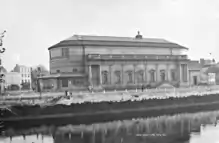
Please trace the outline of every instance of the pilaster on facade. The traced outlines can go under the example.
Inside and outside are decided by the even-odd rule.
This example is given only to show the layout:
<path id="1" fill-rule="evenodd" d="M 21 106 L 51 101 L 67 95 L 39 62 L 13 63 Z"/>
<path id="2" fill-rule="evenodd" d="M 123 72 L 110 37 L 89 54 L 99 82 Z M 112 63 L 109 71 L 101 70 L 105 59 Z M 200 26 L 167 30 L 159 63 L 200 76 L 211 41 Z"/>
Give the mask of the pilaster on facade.
<path id="1" fill-rule="evenodd" d="M 144 82 L 147 82 L 147 60 L 144 64 L 144 69 L 145 67 L 144 74 Z"/>
<path id="2" fill-rule="evenodd" d="M 167 62 L 166 69 L 166 81 L 169 81 L 169 68 L 170 64 L 168 63 Z"/>
<path id="3" fill-rule="evenodd" d="M 124 82 L 124 64 L 121 64 L 121 83 L 123 86 Z"/>
<path id="4" fill-rule="evenodd" d="M 158 82 L 159 82 L 158 78 L 159 79 L 160 72 L 158 70 L 158 64 L 155 64 L 155 69 L 156 69 L 155 73 L 156 71 L 155 81 Z"/>
<path id="5" fill-rule="evenodd" d="M 102 84 L 102 72 L 101 63 L 99 66 L 99 82 L 101 86 Z"/>
<path id="6" fill-rule="evenodd" d="M 178 61 L 177 66 L 178 75 L 177 73 L 178 79 L 179 84 L 181 81 L 181 65 Z"/>
<path id="7" fill-rule="evenodd" d="M 187 70 L 187 82 L 189 82 L 189 76 L 190 78 L 189 73 L 188 64 L 186 64 Z"/>
<path id="8" fill-rule="evenodd" d="M 133 65 L 133 77 L 134 81 L 133 79 L 134 84 L 136 84 L 136 66 L 138 65 L 134 64 Z"/>
<path id="9" fill-rule="evenodd" d="M 89 75 L 88 73 L 89 77 L 88 75 L 89 79 L 89 84 L 92 85 L 93 85 L 92 82 L 92 72 L 91 65 L 88 66 Z"/>
<path id="10" fill-rule="evenodd" d="M 109 84 L 113 84 L 111 83 L 112 71 L 112 65 L 109 65 Z"/>

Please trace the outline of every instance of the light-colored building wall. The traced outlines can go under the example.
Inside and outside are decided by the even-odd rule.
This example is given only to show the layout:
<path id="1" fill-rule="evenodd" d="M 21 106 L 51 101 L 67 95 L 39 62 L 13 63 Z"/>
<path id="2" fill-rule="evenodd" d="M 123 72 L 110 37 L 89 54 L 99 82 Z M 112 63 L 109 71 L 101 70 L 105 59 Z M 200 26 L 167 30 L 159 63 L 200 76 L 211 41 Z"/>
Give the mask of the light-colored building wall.
<path id="1" fill-rule="evenodd" d="M 5 81 L 7 86 L 10 85 L 19 85 L 20 87 L 22 79 L 22 78 L 20 73 L 16 72 L 9 72 L 5 74 Z"/>
<path id="2" fill-rule="evenodd" d="M 172 55 L 170 54 L 177 55 L 181 55 L 182 53 L 182 49 L 163 48 L 151 47 L 110 47 L 102 46 L 98 47 L 90 46 L 86 46 L 85 54 L 135 54 L 143 54 L 166 55 Z M 134 49 L 136 50 L 133 50 Z"/>
<path id="3" fill-rule="evenodd" d="M 51 74 L 55 74 L 58 70 L 62 73 L 69 73 L 73 72 L 73 69 L 77 69 L 77 72 L 80 73 L 84 71 L 85 70 L 84 63 L 84 59 L 82 58 L 86 58 L 82 55 L 85 54 L 85 55 L 92 54 L 122 54 L 127 55 L 125 54 L 136 55 L 140 54 L 157 55 L 182 55 L 182 54 L 184 50 L 180 49 L 167 48 L 147 47 L 107 47 L 101 46 L 97 47 L 91 46 L 84 46 L 85 50 L 83 54 L 83 46 L 65 46 L 67 47 L 63 47 L 52 49 L 50 51 L 50 70 Z M 64 48 L 68 48 L 69 50 L 69 57 L 62 57 L 62 49 Z"/>
<path id="4" fill-rule="evenodd" d="M 177 73 L 178 72 L 174 72 L 176 76 L 175 78 L 172 77 L 172 73 L 173 71 L 177 71 L 177 67 L 175 63 L 176 62 L 166 62 L 168 61 L 157 62 L 159 61 L 155 62 L 153 61 L 145 63 L 146 62 L 139 62 L 127 61 L 125 62 L 117 62 L 116 64 L 112 65 L 108 64 L 110 65 L 104 64 L 106 65 L 101 65 L 101 73 L 105 72 L 105 70 L 108 74 L 108 83 L 104 86 L 115 86 L 117 81 L 117 76 L 115 75 L 115 71 L 120 71 L 121 73 L 121 84 L 116 85 L 118 86 L 135 85 L 147 84 L 152 83 L 157 84 L 163 82 L 165 82 L 173 83 L 173 84 L 179 80 Z M 143 82 L 138 82 L 138 71 L 143 71 Z M 151 81 L 151 76 L 150 71 L 153 70 L 155 71 L 154 77 L 154 82 Z M 130 84 L 129 80 L 128 71 L 132 71 L 132 81 Z M 164 70 L 165 74 L 165 80 L 163 81 L 162 80 L 161 74 Z M 102 73 L 102 84 L 104 81 L 104 76 Z M 184 85 L 188 85 L 188 80 L 186 80 Z"/>
<path id="5" fill-rule="evenodd" d="M 21 79 L 22 77 L 21 82 L 27 82 L 31 83 L 31 67 L 28 67 L 23 65 L 19 65 L 17 64 L 14 69 L 14 70 L 12 71 L 17 72 L 21 74 Z"/>
<path id="6" fill-rule="evenodd" d="M 200 75 L 200 71 L 198 70 L 192 70 L 190 71 L 189 72 L 189 84 L 192 86 L 197 85 L 201 82 Z M 196 80 L 196 84 L 195 82 L 194 79 L 195 81 L 195 77 L 197 81 Z"/>

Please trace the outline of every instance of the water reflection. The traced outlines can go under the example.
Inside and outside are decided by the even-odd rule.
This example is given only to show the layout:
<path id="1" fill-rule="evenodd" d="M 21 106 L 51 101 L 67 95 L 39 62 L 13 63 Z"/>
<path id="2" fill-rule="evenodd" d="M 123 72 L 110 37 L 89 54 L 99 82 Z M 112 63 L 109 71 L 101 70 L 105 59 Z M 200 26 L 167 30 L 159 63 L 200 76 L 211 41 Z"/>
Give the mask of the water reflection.
<path id="1" fill-rule="evenodd" d="M 163 116 L 154 118 L 138 119 L 118 121 L 103 123 L 88 125 L 70 125 L 58 127 L 54 126 L 44 126 L 36 128 L 32 128 L 27 130 L 18 130 L 8 129 L 4 132 L 4 136 L 0 137 L 0 142 L 9 143 L 63 143 L 77 142 L 78 143 L 124 143 L 146 143 L 144 142 L 151 143 L 196 143 L 200 142 L 206 143 L 207 141 L 213 143 L 219 140 L 216 140 L 217 134 L 219 134 L 219 126 L 217 126 L 217 119 L 219 116 L 219 111 L 212 112 L 204 112 L 192 114 L 182 114 L 171 116 Z"/>

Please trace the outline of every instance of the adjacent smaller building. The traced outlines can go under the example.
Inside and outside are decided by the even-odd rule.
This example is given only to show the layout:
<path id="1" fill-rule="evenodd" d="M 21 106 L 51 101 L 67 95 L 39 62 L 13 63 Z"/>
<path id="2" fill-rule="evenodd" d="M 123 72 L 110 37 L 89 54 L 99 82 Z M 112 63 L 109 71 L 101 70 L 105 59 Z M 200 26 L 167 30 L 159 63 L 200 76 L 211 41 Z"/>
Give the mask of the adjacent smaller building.
<path id="1" fill-rule="evenodd" d="M 219 84 L 219 67 L 215 62 L 214 60 L 210 60 L 200 59 L 200 61 L 191 61 L 188 63 L 189 77 L 189 82 L 190 86 L 204 84 L 211 84 L 209 85 L 215 84 Z"/>
<path id="2" fill-rule="evenodd" d="M 200 73 L 200 72 L 202 68 L 201 63 L 200 65 L 199 61 L 190 61 L 188 65 L 189 77 L 189 82 L 190 86 L 197 85 L 202 81 L 202 79 Z"/>
<path id="3" fill-rule="evenodd" d="M 20 88 L 21 88 L 21 84 L 22 78 L 20 73 L 16 72 L 9 72 L 5 74 L 5 85 L 8 89 L 9 88 L 16 85 L 17 86 Z"/>

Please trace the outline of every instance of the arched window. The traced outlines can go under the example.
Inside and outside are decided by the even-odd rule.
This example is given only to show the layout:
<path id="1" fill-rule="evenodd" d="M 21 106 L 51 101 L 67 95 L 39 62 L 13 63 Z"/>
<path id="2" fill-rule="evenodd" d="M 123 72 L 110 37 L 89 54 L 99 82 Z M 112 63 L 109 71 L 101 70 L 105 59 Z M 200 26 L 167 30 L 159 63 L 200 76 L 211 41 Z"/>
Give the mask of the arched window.
<path id="1" fill-rule="evenodd" d="M 107 84 L 108 82 L 108 72 L 106 71 L 102 71 L 102 82 L 103 84 Z"/>
<path id="2" fill-rule="evenodd" d="M 150 72 L 150 80 L 151 82 L 155 82 L 155 70 L 151 69 L 153 70 L 148 71 Z"/>
<path id="3" fill-rule="evenodd" d="M 121 72 L 119 71 L 115 71 L 116 82 L 114 83 L 119 84 L 121 83 Z"/>
<path id="4" fill-rule="evenodd" d="M 172 81 L 176 81 L 176 72 L 173 68 L 173 70 L 171 70 L 171 77 Z"/>
<path id="5" fill-rule="evenodd" d="M 143 83 L 144 79 L 144 72 L 145 71 L 141 70 L 137 72 L 137 79 L 138 83 Z"/>
<path id="6" fill-rule="evenodd" d="M 133 72 L 131 71 L 127 71 L 128 81 L 126 82 L 130 83 L 133 83 Z"/>
<path id="7" fill-rule="evenodd" d="M 165 75 L 166 77 L 165 72 L 165 70 L 161 70 L 160 72 L 161 80 L 163 83 L 165 80 Z"/>

